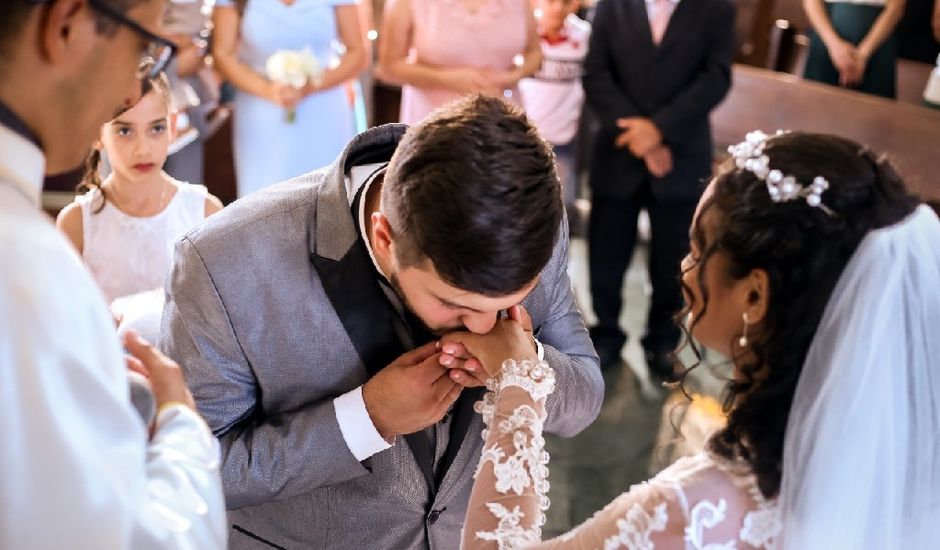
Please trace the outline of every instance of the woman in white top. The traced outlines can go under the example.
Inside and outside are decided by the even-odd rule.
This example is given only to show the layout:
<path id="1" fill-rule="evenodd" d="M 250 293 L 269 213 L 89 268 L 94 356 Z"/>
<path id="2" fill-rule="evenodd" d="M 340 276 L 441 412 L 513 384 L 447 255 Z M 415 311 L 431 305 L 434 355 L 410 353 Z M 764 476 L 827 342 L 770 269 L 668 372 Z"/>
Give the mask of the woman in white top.
<path id="1" fill-rule="evenodd" d="M 221 202 L 202 186 L 176 181 L 162 170 L 172 138 L 173 126 L 169 110 L 169 88 L 164 78 L 153 81 L 150 91 L 135 105 L 102 127 L 100 142 L 91 156 L 83 185 L 90 192 L 78 197 L 59 214 L 57 224 L 79 251 L 116 315 L 121 316 L 120 306 L 114 308 L 114 300 L 124 297 L 163 288 L 164 279 L 171 266 L 175 242 L 200 221 L 222 208 Z M 97 179 L 99 147 L 106 151 L 112 171 L 103 183 Z"/>
<path id="2" fill-rule="evenodd" d="M 814 30 L 804 73 L 805 78 L 892 98 L 896 98 L 896 74 L 897 48 L 894 31 L 904 12 L 905 0 L 803 0 L 804 8 Z"/>
<path id="3" fill-rule="evenodd" d="M 934 212 L 911 195 L 890 165 L 860 145 L 834 136 L 795 133 L 769 137 L 756 131 L 731 151 L 735 161 L 711 182 L 698 206 L 691 228 L 691 251 L 681 265 L 689 330 L 696 340 L 732 359 L 735 374 L 726 387 L 727 425 L 715 434 L 702 454 L 680 460 L 648 482 L 633 487 L 574 530 L 552 541 L 540 541 L 548 488 L 548 460 L 542 436 L 546 399 L 551 399 L 555 376 L 550 366 L 536 359 L 525 316 L 514 310 L 486 336 L 456 333 L 444 337 L 441 351 L 455 358 L 473 357 L 490 376 L 489 393 L 478 407 L 489 430 L 468 507 L 463 548 L 652 549 L 733 549 L 868 550 L 933 548 L 940 512 L 940 341 L 936 334 L 940 316 L 940 222 Z"/>

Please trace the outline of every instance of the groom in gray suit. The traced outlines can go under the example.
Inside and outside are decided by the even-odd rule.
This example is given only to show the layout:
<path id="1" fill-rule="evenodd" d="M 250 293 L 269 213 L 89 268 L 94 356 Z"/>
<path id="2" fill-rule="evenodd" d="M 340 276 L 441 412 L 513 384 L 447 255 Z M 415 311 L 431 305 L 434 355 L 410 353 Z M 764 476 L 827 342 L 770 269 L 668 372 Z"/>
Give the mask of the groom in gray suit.
<path id="1" fill-rule="evenodd" d="M 229 515 L 231 548 L 457 549 L 473 476 L 481 452 L 483 423 L 472 407 L 482 394 L 480 365 L 475 358 L 442 356 L 434 345 L 439 336 L 455 329 L 487 334 L 504 311 L 521 302 L 532 318 L 533 344 L 557 372 L 557 391 L 549 398 L 546 431 L 570 437 L 595 420 L 602 402 L 603 384 L 595 354 L 574 301 L 566 270 L 568 234 L 551 151 L 519 110 L 499 99 L 477 96 L 443 107 L 417 126 L 387 125 L 358 135 L 332 165 L 245 197 L 195 229 L 177 244 L 175 264 L 168 280 L 161 343 L 163 350 L 183 366 L 199 408 L 221 442 L 223 480 Z"/>

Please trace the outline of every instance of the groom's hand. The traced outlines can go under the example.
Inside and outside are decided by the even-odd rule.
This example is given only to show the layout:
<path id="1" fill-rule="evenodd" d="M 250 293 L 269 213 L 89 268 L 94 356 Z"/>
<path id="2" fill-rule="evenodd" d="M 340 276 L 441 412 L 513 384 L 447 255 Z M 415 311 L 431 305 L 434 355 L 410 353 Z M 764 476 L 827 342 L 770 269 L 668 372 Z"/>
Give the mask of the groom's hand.
<path id="1" fill-rule="evenodd" d="M 417 432 L 441 420 L 458 397 L 463 387 L 450 379 L 447 369 L 439 364 L 439 354 L 435 341 L 404 354 L 369 380 L 363 387 L 362 394 L 367 410 L 379 434 L 388 441 L 398 435 Z"/>

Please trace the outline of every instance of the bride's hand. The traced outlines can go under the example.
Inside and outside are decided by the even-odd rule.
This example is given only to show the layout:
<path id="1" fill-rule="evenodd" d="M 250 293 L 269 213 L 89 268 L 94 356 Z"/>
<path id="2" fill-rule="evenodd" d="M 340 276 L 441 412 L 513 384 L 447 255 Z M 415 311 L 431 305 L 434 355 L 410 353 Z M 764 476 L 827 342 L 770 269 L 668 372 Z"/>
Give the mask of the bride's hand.
<path id="1" fill-rule="evenodd" d="M 489 333 L 482 335 L 466 332 L 456 332 L 445 335 L 442 339 L 442 364 L 449 358 L 453 358 L 452 365 L 462 359 L 464 370 L 482 368 L 487 378 L 495 376 L 500 370 L 502 363 L 507 359 L 514 359 L 518 361 L 525 359 L 537 360 L 537 351 L 532 335 L 532 327 L 531 320 L 522 306 L 513 306 L 509 311 L 509 318 L 499 320 Z"/>

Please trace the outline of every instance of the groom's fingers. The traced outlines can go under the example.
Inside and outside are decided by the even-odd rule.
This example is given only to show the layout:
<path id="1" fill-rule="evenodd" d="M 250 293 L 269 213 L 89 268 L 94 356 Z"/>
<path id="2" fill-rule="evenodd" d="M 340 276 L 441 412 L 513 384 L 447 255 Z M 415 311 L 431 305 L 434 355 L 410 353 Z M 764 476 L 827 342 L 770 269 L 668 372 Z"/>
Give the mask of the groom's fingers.
<path id="1" fill-rule="evenodd" d="M 447 369 L 439 364 L 439 354 L 436 352 L 416 365 L 409 367 L 410 375 L 419 381 L 419 387 L 425 387 L 433 385 L 436 381 L 442 377 L 447 377 Z"/>
<path id="2" fill-rule="evenodd" d="M 446 413 L 459 397 L 463 388 L 464 387 L 456 383 L 444 397 L 441 402 L 443 413 Z"/>
<path id="3" fill-rule="evenodd" d="M 396 363 L 406 366 L 419 365 L 437 353 L 437 341 L 433 341 L 407 352 L 400 356 Z"/>
<path id="4" fill-rule="evenodd" d="M 521 324 L 524 330 L 528 332 L 533 332 L 533 325 L 531 317 L 523 305 L 517 303 L 517 305 L 510 307 L 507 311 L 509 318 Z"/>
<path id="5" fill-rule="evenodd" d="M 439 402 L 444 400 L 454 389 L 456 387 L 459 393 L 460 388 L 462 387 L 454 383 L 446 374 L 435 381 L 431 386 L 431 390 L 432 394 Z"/>

